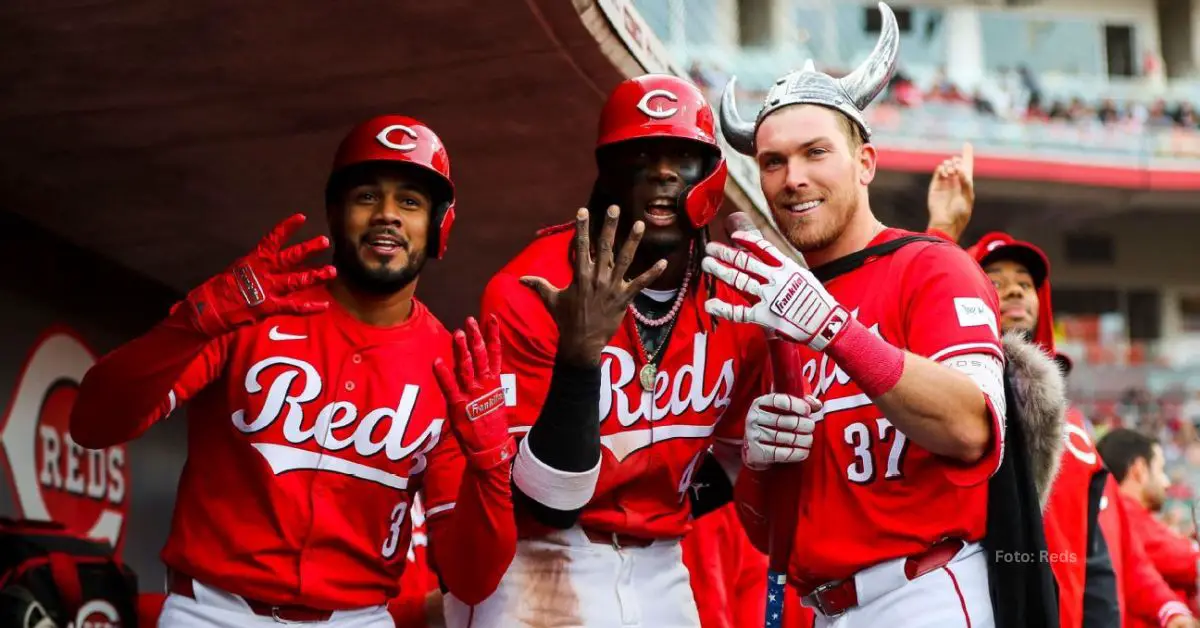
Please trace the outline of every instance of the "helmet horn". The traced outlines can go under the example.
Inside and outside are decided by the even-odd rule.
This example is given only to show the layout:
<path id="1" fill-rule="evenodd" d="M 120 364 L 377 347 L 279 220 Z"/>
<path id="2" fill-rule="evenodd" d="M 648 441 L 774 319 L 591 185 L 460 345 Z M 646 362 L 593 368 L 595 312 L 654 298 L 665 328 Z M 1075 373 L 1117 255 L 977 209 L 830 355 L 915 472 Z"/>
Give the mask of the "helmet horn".
<path id="1" fill-rule="evenodd" d="M 721 131 L 726 140 L 737 152 L 749 156 L 755 156 L 754 142 L 755 123 L 743 120 L 738 110 L 736 100 L 736 77 L 731 77 L 723 92 L 719 110 Z"/>
<path id="2" fill-rule="evenodd" d="M 899 33 L 896 19 L 891 9 L 881 1 L 878 5 L 882 20 L 880 34 L 876 46 L 869 57 L 852 73 L 836 81 L 850 99 L 858 110 L 863 111 L 885 87 L 894 74 L 899 46 Z"/>

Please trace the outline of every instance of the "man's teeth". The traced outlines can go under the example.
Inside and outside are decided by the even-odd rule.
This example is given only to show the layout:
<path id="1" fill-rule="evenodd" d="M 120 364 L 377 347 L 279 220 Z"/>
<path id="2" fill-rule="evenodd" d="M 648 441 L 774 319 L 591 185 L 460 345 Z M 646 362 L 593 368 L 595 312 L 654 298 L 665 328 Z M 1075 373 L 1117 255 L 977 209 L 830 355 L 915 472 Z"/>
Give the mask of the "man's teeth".
<path id="1" fill-rule="evenodd" d="M 822 200 L 819 199 L 799 204 L 795 204 L 790 206 L 791 211 L 797 212 L 806 211 L 815 208 L 821 204 Z"/>

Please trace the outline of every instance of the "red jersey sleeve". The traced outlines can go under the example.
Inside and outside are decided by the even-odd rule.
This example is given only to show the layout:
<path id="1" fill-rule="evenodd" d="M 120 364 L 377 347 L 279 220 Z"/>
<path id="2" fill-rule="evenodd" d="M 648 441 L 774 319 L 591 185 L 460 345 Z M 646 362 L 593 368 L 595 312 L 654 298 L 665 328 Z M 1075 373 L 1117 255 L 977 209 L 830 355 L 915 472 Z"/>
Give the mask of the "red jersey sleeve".
<path id="1" fill-rule="evenodd" d="M 447 419 L 442 426 L 441 435 L 429 455 L 422 487 L 424 515 L 429 537 L 428 556 L 451 593 L 468 605 L 478 604 L 494 592 L 515 554 L 517 537 L 511 491 L 511 466 L 506 464 L 488 470 L 480 470 L 468 465 Z M 445 356 L 451 355 L 449 334 L 437 340 L 445 343 Z"/>
<path id="2" fill-rule="evenodd" d="M 1108 499 L 1109 507 L 1116 508 L 1116 515 L 1121 521 L 1120 550 L 1122 554 L 1122 595 L 1125 597 L 1126 613 L 1152 624 L 1165 625 L 1172 616 L 1191 614 L 1187 607 L 1172 590 L 1147 555 L 1142 541 L 1118 492 L 1117 484 L 1109 477 L 1105 489 L 1105 495 Z"/>
<path id="3" fill-rule="evenodd" d="M 981 460 L 969 465 L 963 465 L 947 460 L 947 478 L 961 486 L 971 486 L 986 481 L 1000 465 L 1003 452 L 1006 405 L 1003 384 L 1004 354 L 1000 344 L 999 305 L 996 290 L 978 264 L 960 248 L 947 244 L 931 244 L 918 251 L 906 271 L 901 298 L 904 349 L 967 374 L 979 386 L 991 419 L 991 445 Z"/>
<path id="4" fill-rule="evenodd" d="M 1175 590 L 1191 590 L 1196 587 L 1198 561 L 1200 561 L 1200 553 L 1191 540 L 1179 535 L 1157 520 L 1151 520 L 1149 524 L 1139 530 L 1147 556 L 1166 582 Z"/>
<path id="5" fill-rule="evenodd" d="M 906 270 L 901 308 L 906 350 L 939 362 L 951 357 L 964 354 L 990 354 L 1003 360 L 1000 342 L 998 297 L 996 291 L 983 271 L 963 250 L 948 244 L 931 244 L 918 251 Z"/>
<path id="6" fill-rule="evenodd" d="M 503 349 L 504 372 L 501 378 L 509 411 L 510 431 L 518 438 L 523 436 L 537 419 L 548 391 L 555 358 L 558 339 L 557 325 L 536 293 L 520 283 L 515 275 L 502 273 L 495 276 L 486 287 L 482 300 L 481 313 L 482 321 L 493 315 L 498 318 Z"/>
<path id="7" fill-rule="evenodd" d="M 127 343 L 100 359 L 84 376 L 70 419 L 70 430 L 74 441 L 83 447 L 98 449 L 135 439 L 220 376 L 225 368 L 229 346 L 236 332 L 213 339 L 191 330 L 187 325 L 179 323 L 175 317 L 184 315 L 178 306 L 168 318 L 145 334 Z"/>

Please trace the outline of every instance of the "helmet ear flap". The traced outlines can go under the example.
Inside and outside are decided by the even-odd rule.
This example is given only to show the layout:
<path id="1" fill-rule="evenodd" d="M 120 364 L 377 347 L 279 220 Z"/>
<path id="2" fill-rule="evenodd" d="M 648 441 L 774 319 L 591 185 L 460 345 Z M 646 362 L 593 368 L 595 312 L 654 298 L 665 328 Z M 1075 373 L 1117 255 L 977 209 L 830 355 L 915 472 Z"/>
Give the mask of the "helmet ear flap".
<path id="1" fill-rule="evenodd" d="M 455 204 L 451 201 L 440 203 L 432 215 L 433 219 L 431 223 L 433 236 L 433 241 L 429 243 L 435 259 L 443 259 L 447 250 L 450 232 L 455 220 Z"/>
<path id="2" fill-rule="evenodd" d="M 727 163 L 723 158 L 719 158 L 716 165 L 708 175 L 688 190 L 684 204 L 689 220 L 694 227 L 703 228 L 714 218 L 719 211 L 725 196 L 724 190 L 728 176 Z"/>

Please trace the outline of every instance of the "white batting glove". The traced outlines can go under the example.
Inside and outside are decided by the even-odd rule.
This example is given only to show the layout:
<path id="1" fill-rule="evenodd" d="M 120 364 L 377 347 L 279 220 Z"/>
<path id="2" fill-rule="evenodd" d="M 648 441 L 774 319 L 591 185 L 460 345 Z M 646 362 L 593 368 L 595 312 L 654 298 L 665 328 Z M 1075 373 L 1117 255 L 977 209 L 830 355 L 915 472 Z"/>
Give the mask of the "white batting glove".
<path id="1" fill-rule="evenodd" d="M 759 396 L 752 404 L 747 416 L 742 455 L 744 465 L 751 470 L 764 470 L 772 464 L 801 462 L 808 457 L 813 444 L 813 432 L 817 422 L 810 416 L 821 409 L 822 403 L 812 395 L 803 398 L 779 393 Z"/>
<path id="2" fill-rule="evenodd" d="M 759 300 L 753 306 L 731 304 L 715 298 L 706 301 L 705 310 L 714 316 L 736 322 L 750 322 L 775 331 L 787 338 L 804 343 L 816 351 L 823 351 L 845 327 L 851 315 L 825 289 L 812 273 L 784 255 L 757 230 L 734 231 L 730 238 L 742 248 L 736 249 L 713 241 L 706 246 L 707 255 L 702 262 L 702 269 L 737 290 Z"/>

